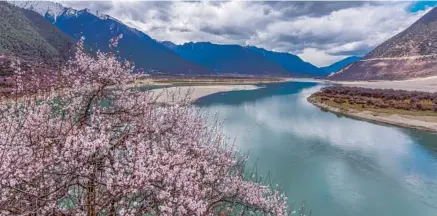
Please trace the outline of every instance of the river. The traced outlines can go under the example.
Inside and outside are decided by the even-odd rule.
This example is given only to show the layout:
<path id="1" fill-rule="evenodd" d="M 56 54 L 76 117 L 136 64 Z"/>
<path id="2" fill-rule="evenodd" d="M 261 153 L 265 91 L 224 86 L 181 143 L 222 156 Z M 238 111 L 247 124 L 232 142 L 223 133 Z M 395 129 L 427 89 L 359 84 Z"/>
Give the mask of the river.
<path id="1" fill-rule="evenodd" d="M 217 114 L 220 120 L 224 121 L 223 129 L 226 135 L 235 139 L 235 145 L 244 152 L 249 153 L 248 168 L 256 164 L 258 172 L 265 175 L 270 174 L 273 181 L 281 186 L 288 197 L 290 204 L 300 204 L 303 200 L 307 209 L 311 209 L 312 215 L 335 216 L 345 215 L 362 216 L 437 216 L 437 134 L 356 120 L 323 111 L 306 101 L 306 97 L 320 88 L 322 84 L 306 82 L 289 82 L 285 83 L 268 84 L 263 88 L 255 90 L 218 93 L 199 99 L 196 104 L 209 114 Z"/>

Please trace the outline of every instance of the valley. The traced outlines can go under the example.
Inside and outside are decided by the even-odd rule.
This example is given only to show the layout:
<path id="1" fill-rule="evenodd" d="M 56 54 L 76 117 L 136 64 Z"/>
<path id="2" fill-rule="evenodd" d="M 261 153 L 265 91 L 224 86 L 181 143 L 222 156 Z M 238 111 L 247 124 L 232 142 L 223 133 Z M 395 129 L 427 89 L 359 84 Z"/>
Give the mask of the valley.
<path id="1" fill-rule="evenodd" d="M 35 70 L 42 74 L 51 74 L 72 55 L 74 43 L 84 37 L 85 49 L 92 53 L 98 50 L 102 52 L 110 51 L 109 42 L 113 37 L 120 37 L 117 47 L 117 56 L 134 64 L 136 73 L 145 73 L 136 82 L 128 85 L 133 87 L 148 88 L 165 87 L 165 92 L 178 92 L 183 95 L 192 94 L 189 101 L 193 102 L 204 96 L 225 91 L 256 89 L 261 84 L 283 82 L 298 78 L 315 78 L 324 80 L 328 83 L 379 89 L 395 89 L 433 92 L 437 90 L 436 78 L 431 77 L 420 77 L 433 75 L 432 63 L 435 56 L 432 43 L 429 38 L 415 35 L 416 33 L 433 35 L 436 9 L 430 11 L 407 29 L 380 45 L 363 57 L 351 56 L 324 67 L 318 67 L 290 53 L 270 51 L 260 47 L 225 44 L 216 44 L 209 42 L 189 42 L 179 45 L 169 41 L 158 41 L 138 29 L 130 27 L 122 22 L 106 14 L 94 13 L 87 9 L 79 10 L 62 6 L 58 3 L 46 2 L 11 2 L 15 7 L 4 2 L 0 6 L 5 13 L 16 12 L 12 21 L 19 21 L 34 35 L 21 40 L 36 40 L 35 44 L 44 44 L 26 48 L 31 52 L 37 48 L 41 56 L 26 54 L 18 51 L 10 41 L 1 47 L 9 49 L 3 51 L 2 71 L 3 77 L 2 92 L 7 94 L 11 87 L 11 81 L 8 77 L 11 70 L 8 66 L 12 59 L 21 59 L 28 64 L 27 70 Z M 14 35 L 19 33 L 3 26 L 4 34 Z M 413 39 L 408 47 L 401 47 L 400 42 Z M 432 45 L 417 52 L 416 46 L 423 47 L 425 42 Z M 151 91 L 163 95 L 164 89 Z M 162 101 L 168 101 L 169 96 L 163 96 Z M 420 66 L 422 72 L 413 72 Z M 43 67 L 38 65 L 40 61 L 45 62 Z M 13 43 L 25 43 L 17 41 Z M 416 63 L 411 61 L 421 61 Z"/>
<path id="2" fill-rule="evenodd" d="M 0 215 L 176 215 L 265 215 L 278 216 L 339 215 L 436 216 L 437 207 L 437 2 L 346 2 L 182 1 L 11 1 L 0 1 L 0 209 Z"/>

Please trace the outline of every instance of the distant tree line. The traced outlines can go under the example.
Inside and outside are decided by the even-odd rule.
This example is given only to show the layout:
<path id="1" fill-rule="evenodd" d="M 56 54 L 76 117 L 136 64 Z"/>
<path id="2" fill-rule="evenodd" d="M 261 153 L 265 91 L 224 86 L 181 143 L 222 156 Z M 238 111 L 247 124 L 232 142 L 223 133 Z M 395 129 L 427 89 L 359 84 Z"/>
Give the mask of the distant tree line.
<path id="1" fill-rule="evenodd" d="M 417 91 L 412 91 L 388 89 L 375 89 L 356 87 L 334 86 L 330 86 L 321 89 L 321 91 L 315 94 L 320 98 L 321 101 L 326 101 L 330 100 L 338 104 L 342 104 L 346 103 L 350 105 L 359 105 L 363 108 L 369 107 L 370 108 L 390 108 L 406 110 L 429 111 L 437 112 L 437 92 L 433 93 Z"/>

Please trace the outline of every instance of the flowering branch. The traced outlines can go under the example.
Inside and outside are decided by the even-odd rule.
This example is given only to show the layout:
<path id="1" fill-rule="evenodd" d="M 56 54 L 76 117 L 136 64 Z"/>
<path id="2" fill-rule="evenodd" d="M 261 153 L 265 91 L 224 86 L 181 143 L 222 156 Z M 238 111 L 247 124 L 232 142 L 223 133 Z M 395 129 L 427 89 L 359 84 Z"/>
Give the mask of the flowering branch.
<path id="1" fill-rule="evenodd" d="M 83 51 L 83 41 L 79 41 L 75 57 L 60 71 L 43 77 L 22 73 L 17 66 L 14 100 L 7 100 L 0 105 L 0 215 L 31 215 L 141 215 L 145 214 L 168 215 L 215 215 L 226 206 L 228 214 L 259 213 L 269 215 L 287 215 L 287 200 L 284 195 L 265 186 L 245 180 L 242 167 L 244 163 L 234 150 L 225 144 L 223 135 L 215 128 L 207 124 L 201 114 L 190 105 L 177 103 L 167 106 L 160 106 L 154 103 L 154 97 L 151 93 L 138 91 L 127 86 L 136 82 L 133 67 L 129 62 L 121 62 L 113 55 L 98 52 L 94 58 Z M 38 101 L 31 95 L 39 94 Z"/>

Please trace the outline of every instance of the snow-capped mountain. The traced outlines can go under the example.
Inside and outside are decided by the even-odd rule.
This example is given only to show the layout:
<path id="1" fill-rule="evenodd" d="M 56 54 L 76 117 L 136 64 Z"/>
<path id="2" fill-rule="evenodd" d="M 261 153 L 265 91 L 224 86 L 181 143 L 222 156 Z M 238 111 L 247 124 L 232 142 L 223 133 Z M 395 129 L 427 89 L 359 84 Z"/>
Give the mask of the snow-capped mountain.
<path id="1" fill-rule="evenodd" d="M 8 2 L 18 7 L 34 11 L 38 13 L 44 17 L 49 17 L 55 21 L 56 21 L 59 16 L 77 16 L 80 11 L 85 12 L 93 14 L 103 20 L 108 19 L 115 19 L 108 15 L 100 13 L 97 11 L 94 12 L 88 9 L 78 10 L 72 8 L 66 7 L 59 3 L 48 1 L 21 1 L 9 0 Z"/>
<path id="2" fill-rule="evenodd" d="M 123 38 L 118 45 L 118 53 L 121 57 L 134 63 L 138 69 L 142 69 L 145 71 L 157 71 L 167 73 L 190 74 L 210 73 L 210 70 L 188 61 L 144 33 L 134 28 L 128 26 L 114 18 L 108 15 L 97 12 L 92 12 L 88 9 L 76 10 L 77 9 L 63 7 L 61 4 L 47 1 L 43 2 L 26 1 L 28 2 L 10 1 L 8 2 L 19 7 L 35 11 L 54 25 L 73 38 L 78 39 L 84 36 L 86 45 L 92 50 L 99 50 L 105 52 L 109 51 L 109 43 L 110 39 L 122 34 Z"/>
<path id="3" fill-rule="evenodd" d="M 18 7 L 34 11 L 38 13 L 44 17 L 48 17 L 54 22 L 56 22 L 57 18 L 61 16 L 78 16 L 78 13 L 82 12 L 86 12 L 94 15 L 98 17 L 103 20 L 108 19 L 112 19 L 116 20 L 116 19 L 106 14 L 100 13 L 97 11 L 94 12 L 88 9 L 78 10 L 72 8 L 66 7 L 59 3 L 48 1 L 21 1 L 9 0 L 8 2 Z"/>
<path id="4" fill-rule="evenodd" d="M 102 14 L 97 11 L 93 12 L 88 9 L 77 10 L 72 8 L 65 8 L 61 4 L 47 1 L 43 2 L 26 1 L 28 2 L 9 1 L 19 7 L 35 11 L 73 38 L 78 39 L 84 35 L 85 39 L 85 44 L 92 50 L 108 51 L 108 44 L 110 39 L 123 33 L 123 38 L 119 44 L 118 50 L 121 57 L 130 60 L 139 68 L 149 71 L 154 71 L 173 74 L 236 74 L 259 75 L 275 75 L 307 77 L 324 77 L 324 71 L 309 63 L 303 61 L 298 57 L 291 54 L 274 52 L 254 47 L 244 47 L 236 45 L 218 45 L 207 42 L 201 43 L 190 43 L 178 46 L 170 42 L 159 42 L 140 31 L 127 25 L 108 15 Z"/>
<path id="5" fill-rule="evenodd" d="M 52 16 L 56 21 L 56 18 L 62 14 L 63 14 L 66 9 L 59 3 L 47 1 L 11 1 L 13 0 L 7 2 L 18 7 L 35 11 L 43 16 L 49 15 Z"/>

